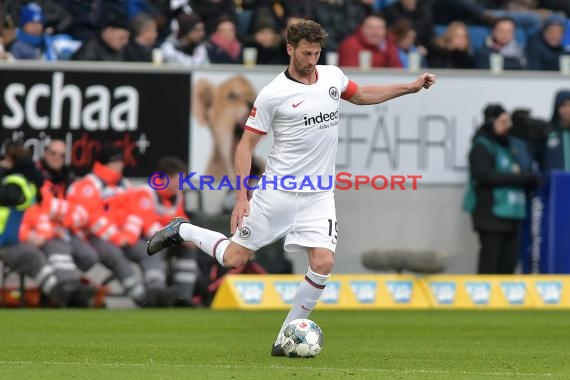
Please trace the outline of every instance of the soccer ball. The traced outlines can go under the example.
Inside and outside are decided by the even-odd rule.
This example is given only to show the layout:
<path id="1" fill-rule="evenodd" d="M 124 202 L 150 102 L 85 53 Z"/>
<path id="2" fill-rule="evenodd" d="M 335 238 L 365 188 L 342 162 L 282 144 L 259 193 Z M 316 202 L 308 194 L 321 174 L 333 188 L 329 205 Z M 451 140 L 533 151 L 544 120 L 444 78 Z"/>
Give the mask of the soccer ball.
<path id="1" fill-rule="evenodd" d="M 286 355 L 290 357 L 312 358 L 318 355 L 323 348 L 324 336 L 319 326 L 314 322 L 308 319 L 296 319 L 289 323 L 284 330 L 281 342 L 281 346 Z"/>

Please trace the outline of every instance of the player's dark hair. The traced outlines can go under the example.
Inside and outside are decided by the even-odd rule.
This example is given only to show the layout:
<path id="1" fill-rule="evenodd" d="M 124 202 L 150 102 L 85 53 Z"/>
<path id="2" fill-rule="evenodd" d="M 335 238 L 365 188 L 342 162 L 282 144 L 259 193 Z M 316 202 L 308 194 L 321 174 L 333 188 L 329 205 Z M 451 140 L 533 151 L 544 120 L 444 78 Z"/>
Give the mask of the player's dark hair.
<path id="1" fill-rule="evenodd" d="M 323 48 L 326 41 L 327 36 L 326 32 L 322 26 L 316 22 L 311 20 L 301 20 L 290 25 L 287 30 L 287 43 L 293 46 L 293 47 L 297 47 L 299 43 L 303 39 L 310 43 L 319 43 Z"/>
<path id="2" fill-rule="evenodd" d="M 181 160 L 175 157 L 171 156 L 164 156 L 159 160 L 158 165 L 158 171 L 164 173 L 168 175 L 173 175 L 179 173 L 187 173 L 187 165 Z"/>

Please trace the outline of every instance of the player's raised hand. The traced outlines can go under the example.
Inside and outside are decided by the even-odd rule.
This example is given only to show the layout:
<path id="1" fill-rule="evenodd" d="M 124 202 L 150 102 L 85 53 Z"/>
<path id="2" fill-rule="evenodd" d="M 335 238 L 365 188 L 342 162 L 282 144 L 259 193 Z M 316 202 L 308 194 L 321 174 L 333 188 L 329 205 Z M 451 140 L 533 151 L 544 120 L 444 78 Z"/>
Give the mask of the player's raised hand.
<path id="1" fill-rule="evenodd" d="M 238 198 L 234 207 L 231 218 L 231 223 L 230 228 L 231 234 L 235 234 L 237 228 L 237 230 L 241 229 L 243 220 L 244 217 L 249 216 L 250 208 L 249 200 L 242 198 Z"/>
<path id="2" fill-rule="evenodd" d="M 423 88 L 425 89 L 429 89 L 434 83 L 435 85 L 436 79 L 437 79 L 435 74 L 425 73 L 418 77 L 418 79 L 411 84 L 411 91 L 414 93 L 419 91 Z"/>

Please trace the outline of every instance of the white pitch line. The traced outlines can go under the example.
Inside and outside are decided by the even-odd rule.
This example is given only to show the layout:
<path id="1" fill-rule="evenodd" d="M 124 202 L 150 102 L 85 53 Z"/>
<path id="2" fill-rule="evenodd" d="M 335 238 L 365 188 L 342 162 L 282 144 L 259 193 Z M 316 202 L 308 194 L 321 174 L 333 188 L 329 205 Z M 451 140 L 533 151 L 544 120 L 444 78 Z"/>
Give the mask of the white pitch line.
<path id="1" fill-rule="evenodd" d="M 398 369 L 376 368 L 356 368 L 326 367 L 306 366 L 296 367 L 277 365 L 231 365 L 185 364 L 155 363 L 151 361 L 147 363 L 126 363 L 122 362 L 106 363 L 83 361 L 74 362 L 54 361 L 9 361 L 1 360 L 0 365 L 84 365 L 106 367 L 142 367 L 155 366 L 185 368 L 191 369 L 196 368 L 245 369 L 267 369 L 290 370 L 300 369 L 307 370 L 339 371 L 354 372 L 366 372 L 416 374 L 447 374 L 483 376 L 540 377 L 550 377 L 555 375 L 551 373 L 531 373 L 509 372 L 486 372 L 464 371 L 429 370 L 421 369 Z"/>

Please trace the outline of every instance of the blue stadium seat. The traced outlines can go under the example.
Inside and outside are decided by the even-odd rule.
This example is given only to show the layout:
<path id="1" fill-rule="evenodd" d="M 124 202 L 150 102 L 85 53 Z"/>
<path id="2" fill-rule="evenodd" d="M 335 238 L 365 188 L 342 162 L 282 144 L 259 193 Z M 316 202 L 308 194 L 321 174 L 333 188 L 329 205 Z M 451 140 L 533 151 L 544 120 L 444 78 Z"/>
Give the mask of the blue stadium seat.
<path id="1" fill-rule="evenodd" d="M 531 36 L 527 36 L 523 29 L 521 28 L 516 28 L 515 37 L 520 46 L 525 47 L 526 45 L 527 39 Z"/>
<path id="2" fill-rule="evenodd" d="M 444 34 L 447 28 L 447 25 L 436 25 L 435 28 L 435 34 L 436 36 L 440 36 L 440 35 Z"/>
<path id="3" fill-rule="evenodd" d="M 490 28 L 482 26 L 468 26 L 470 38 L 471 46 L 474 52 L 478 51 L 484 43 L 486 39 L 490 32 Z"/>
<path id="4" fill-rule="evenodd" d="M 373 4 L 373 9 L 374 11 L 378 11 L 383 9 L 388 6 L 397 1 L 398 0 L 375 0 Z"/>

